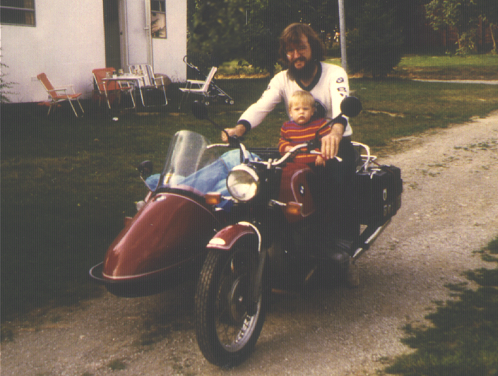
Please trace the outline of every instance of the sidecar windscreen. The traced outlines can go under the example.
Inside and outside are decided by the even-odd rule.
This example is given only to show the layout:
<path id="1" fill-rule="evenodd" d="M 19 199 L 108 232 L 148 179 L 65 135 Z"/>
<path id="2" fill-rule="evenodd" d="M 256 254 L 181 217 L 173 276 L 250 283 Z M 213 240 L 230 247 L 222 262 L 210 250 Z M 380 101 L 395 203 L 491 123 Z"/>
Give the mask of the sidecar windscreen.
<path id="1" fill-rule="evenodd" d="M 208 149 L 209 140 L 197 133 L 189 131 L 178 131 L 171 141 L 163 171 L 159 179 L 159 187 L 191 188 L 201 194 L 214 191 L 218 191 L 218 186 L 224 186 L 226 177 L 228 173 L 227 166 L 219 159 L 224 150 L 218 148 Z"/>

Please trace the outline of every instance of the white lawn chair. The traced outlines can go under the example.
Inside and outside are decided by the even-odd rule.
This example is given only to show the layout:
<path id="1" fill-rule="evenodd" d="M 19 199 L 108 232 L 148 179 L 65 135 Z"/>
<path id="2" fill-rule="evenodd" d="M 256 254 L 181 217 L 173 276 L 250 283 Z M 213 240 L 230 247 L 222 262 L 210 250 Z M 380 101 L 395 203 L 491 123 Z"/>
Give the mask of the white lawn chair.
<path id="1" fill-rule="evenodd" d="M 130 65 L 129 68 L 130 73 L 143 76 L 143 82 L 139 80 L 139 89 L 142 102 L 144 107 L 152 107 L 156 105 L 146 105 L 144 98 L 144 91 L 159 90 L 163 91 L 164 97 L 164 103 L 160 106 L 164 106 L 168 104 L 168 98 L 167 100 L 166 90 L 169 85 L 172 81 L 166 75 L 158 74 L 154 74 L 153 70 L 151 65 L 147 64 L 137 64 L 133 65 Z"/>

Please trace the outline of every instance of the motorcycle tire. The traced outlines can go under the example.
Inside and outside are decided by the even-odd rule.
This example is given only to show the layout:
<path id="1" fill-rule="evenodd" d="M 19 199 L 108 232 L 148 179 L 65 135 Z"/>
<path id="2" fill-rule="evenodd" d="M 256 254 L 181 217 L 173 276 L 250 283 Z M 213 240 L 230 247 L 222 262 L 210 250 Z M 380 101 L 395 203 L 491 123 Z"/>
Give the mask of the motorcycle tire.
<path id="1" fill-rule="evenodd" d="M 247 305 L 249 302 L 251 274 L 255 273 L 258 257 L 257 251 L 239 244 L 232 252 L 212 250 L 208 253 L 200 274 L 195 296 L 195 322 L 197 342 L 202 353 L 209 362 L 220 367 L 232 367 L 241 363 L 252 353 L 262 329 L 265 318 L 265 300 L 261 292 L 256 307 L 251 310 Z M 255 311 L 251 316 L 248 311 Z"/>

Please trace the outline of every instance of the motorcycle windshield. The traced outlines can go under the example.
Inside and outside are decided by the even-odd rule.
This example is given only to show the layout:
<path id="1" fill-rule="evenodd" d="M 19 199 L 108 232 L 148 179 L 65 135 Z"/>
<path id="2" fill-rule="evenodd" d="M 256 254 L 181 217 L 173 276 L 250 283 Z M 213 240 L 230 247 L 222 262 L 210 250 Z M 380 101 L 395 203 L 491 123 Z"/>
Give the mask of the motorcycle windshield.
<path id="1" fill-rule="evenodd" d="M 226 181 L 226 177 L 231 168 L 227 164 L 221 156 L 226 149 L 220 148 L 214 148 L 208 149 L 209 141 L 203 136 L 195 132 L 182 130 L 176 133 L 170 143 L 164 168 L 160 176 L 158 184 L 158 188 L 165 187 L 181 189 L 192 191 L 200 195 L 210 192 L 220 192 L 225 190 Z"/>

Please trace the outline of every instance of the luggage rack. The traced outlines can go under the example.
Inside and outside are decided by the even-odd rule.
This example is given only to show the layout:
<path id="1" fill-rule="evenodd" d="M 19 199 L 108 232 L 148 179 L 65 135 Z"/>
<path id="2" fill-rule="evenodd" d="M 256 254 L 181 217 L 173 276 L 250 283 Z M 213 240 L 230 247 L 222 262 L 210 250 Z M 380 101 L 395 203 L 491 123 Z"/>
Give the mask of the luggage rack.
<path id="1" fill-rule="evenodd" d="M 372 163 L 376 164 L 375 162 L 377 158 L 377 156 L 371 155 L 370 151 L 370 147 L 368 145 L 353 141 L 352 140 L 352 145 L 361 149 L 359 150 L 364 149 L 366 154 L 361 154 L 360 152 L 360 159 L 358 162 L 356 170 L 358 172 L 362 171 L 366 171 L 371 168 Z M 361 162 L 362 164 L 359 163 Z"/>

